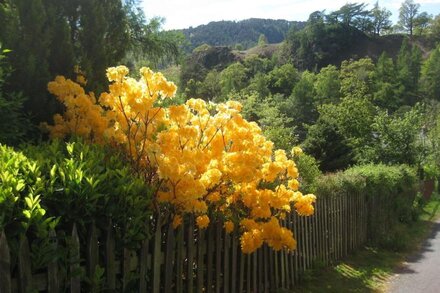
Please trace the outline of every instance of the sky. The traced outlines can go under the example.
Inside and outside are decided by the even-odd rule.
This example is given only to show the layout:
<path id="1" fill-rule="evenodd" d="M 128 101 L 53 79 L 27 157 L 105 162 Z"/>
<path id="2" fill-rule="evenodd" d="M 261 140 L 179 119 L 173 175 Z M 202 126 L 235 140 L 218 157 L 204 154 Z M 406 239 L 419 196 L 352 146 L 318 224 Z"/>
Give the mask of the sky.
<path id="1" fill-rule="evenodd" d="M 241 0 L 163 0 L 159 1 L 155 0 L 143 0 L 142 5 L 148 19 L 158 16 L 165 18 L 165 22 L 163 26 L 164 30 L 193 27 L 213 21 L 228 20 L 235 20 L 235 21 L 252 18 L 284 19 L 294 21 L 306 21 L 311 13 L 318 10 L 325 10 L 328 12 L 336 10 L 347 3 L 368 3 L 371 9 L 376 1 L 372 1 L 322 0 Z M 433 15 L 440 14 L 440 0 L 415 0 L 415 2 L 421 4 L 421 12 L 425 11 Z M 379 5 L 388 9 L 393 13 L 392 20 L 396 23 L 398 16 L 398 10 L 401 4 L 405 0 L 381 0 Z"/>

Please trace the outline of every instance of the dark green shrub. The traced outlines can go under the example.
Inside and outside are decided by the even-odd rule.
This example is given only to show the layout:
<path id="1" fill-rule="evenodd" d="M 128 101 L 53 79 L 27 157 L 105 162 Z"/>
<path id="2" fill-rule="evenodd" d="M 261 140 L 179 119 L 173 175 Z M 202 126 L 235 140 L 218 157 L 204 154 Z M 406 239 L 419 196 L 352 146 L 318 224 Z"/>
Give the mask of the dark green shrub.
<path id="1" fill-rule="evenodd" d="M 301 190 L 305 193 L 314 193 L 316 188 L 315 184 L 318 178 L 318 177 L 322 175 L 317 162 L 315 158 L 307 154 L 302 153 L 297 157 L 295 161 L 297 165 L 299 172 L 300 176 Z"/>
<path id="2" fill-rule="evenodd" d="M 0 43 L 0 142 L 9 145 L 15 145 L 26 140 L 29 132 L 33 127 L 29 118 L 24 113 L 24 103 L 26 99 L 21 93 L 13 92 L 6 92 L 5 88 L 5 80 L 11 72 L 12 70 L 6 62 L 6 55 L 10 50 L 3 50 Z"/>

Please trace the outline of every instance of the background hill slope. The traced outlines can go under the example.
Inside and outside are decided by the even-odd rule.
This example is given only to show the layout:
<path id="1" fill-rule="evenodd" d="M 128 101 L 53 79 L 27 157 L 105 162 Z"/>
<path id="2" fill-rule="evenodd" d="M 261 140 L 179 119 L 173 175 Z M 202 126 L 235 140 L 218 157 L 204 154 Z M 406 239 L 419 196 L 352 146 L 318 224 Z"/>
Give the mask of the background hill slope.
<path id="1" fill-rule="evenodd" d="M 305 22 L 281 20 L 251 18 L 246 20 L 238 21 L 225 21 L 211 22 L 206 25 L 202 25 L 181 30 L 181 31 L 190 42 L 189 51 L 203 44 L 206 44 L 214 46 L 235 46 L 239 44 L 244 50 L 257 44 L 259 38 L 262 34 L 266 36 L 268 43 L 278 43 L 284 40 L 287 33 L 292 26 L 296 26 L 300 28 L 304 27 Z"/>

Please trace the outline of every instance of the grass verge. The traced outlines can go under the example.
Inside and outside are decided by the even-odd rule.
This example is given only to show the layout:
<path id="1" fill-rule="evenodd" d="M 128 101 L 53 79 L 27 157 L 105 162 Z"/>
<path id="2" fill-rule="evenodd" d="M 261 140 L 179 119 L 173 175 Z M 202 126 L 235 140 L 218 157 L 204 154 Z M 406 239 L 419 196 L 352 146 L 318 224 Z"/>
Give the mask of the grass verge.
<path id="1" fill-rule="evenodd" d="M 430 201 L 423 208 L 419 220 L 406 228 L 410 241 L 404 251 L 397 252 L 379 248 L 365 247 L 352 255 L 348 258 L 337 263 L 333 267 L 320 268 L 305 272 L 302 284 L 297 288 L 290 292 L 336 292 L 384 292 L 387 287 L 387 282 L 397 268 L 402 265 L 406 257 L 418 250 L 423 241 L 427 238 L 431 231 L 433 222 L 440 218 L 440 195 L 434 194 Z"/>

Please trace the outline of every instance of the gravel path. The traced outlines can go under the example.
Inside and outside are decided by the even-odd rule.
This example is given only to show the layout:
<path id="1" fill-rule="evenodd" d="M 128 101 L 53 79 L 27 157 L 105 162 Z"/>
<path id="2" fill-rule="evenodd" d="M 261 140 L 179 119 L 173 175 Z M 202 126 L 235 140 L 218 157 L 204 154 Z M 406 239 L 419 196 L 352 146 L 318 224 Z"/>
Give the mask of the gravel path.
<path id="1" fill-rule="evenodd" d="M 391 281 L 389 293 L 440 293 L 440 222 L 434 223 L 432 232 L 429 238 L 424 242 L 420 251 L 414 255 L 408 258 L 403 267 L 396 272 L 396 274 Z"/>

